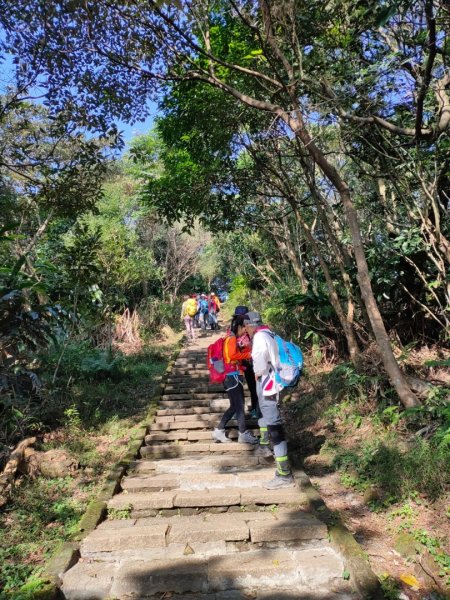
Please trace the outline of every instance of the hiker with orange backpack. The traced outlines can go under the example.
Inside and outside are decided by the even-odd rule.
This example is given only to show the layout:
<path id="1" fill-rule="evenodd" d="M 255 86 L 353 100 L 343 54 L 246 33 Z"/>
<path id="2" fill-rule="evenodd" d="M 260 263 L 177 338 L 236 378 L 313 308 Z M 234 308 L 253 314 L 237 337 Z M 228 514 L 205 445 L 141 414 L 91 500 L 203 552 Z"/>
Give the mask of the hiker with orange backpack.
<path id="1" fill-rule="evenodd" d="M 250 349 L 243 352 L 237 347 L 237 337 L 245 333 L 245 329 L 242 316 L 233 316 L 229 334 L 224 338 L 218 340 L 208 348 L 208 360 L 212 381 L 217 382 L 222 380 L 230 402 L 230 406 L 223 415 L 217 427 L 212 433 L 212 438 L 217 442 L 227 443 L 232 441 L 226 436 L 225 427 L 235 413 L 239 431 L 238 443 L 257 444 L 259 440 L 246 428 L 245 417 L 245 404 L 244 397 L 242 360 L 248 360 L 251 355 Z M 222 357 L 218 356 L 222 352 Z"/>

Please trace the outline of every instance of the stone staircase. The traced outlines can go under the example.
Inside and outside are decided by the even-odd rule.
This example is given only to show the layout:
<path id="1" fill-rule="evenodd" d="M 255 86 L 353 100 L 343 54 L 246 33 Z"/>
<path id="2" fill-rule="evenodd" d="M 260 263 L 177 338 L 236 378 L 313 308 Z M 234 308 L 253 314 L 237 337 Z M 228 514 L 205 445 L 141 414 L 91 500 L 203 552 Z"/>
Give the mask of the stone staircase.
<path id="1" fill-rule="evenodd" d="M 141 451 L 141 458 L 133 463 L 121 484 L 122 491 L 110 500 L 108 518 L 82 541 L 79 562 L 64 574 L 62 590 L 67 600 L 117 600 L 150 598 L 161 600 L 284 600 L 291 599 L 350 600 L 357 597 L 343 577 L 344 561 L 328 542 L 326 526 L 307 510 L 306 498 L 298 487 L 267 491 L 262 486 L 262 482 L 272 478 L 275 469 L 273 461 L 256 457 L 253 446 L 237 443 L 215 444 L 210 434 L 229 402 L 220 386 L 210 386 L 205 366 L 206 348 L 212 338 L 205 337 L 181 352 L 168 379 L 155 421 L 150 427 Z M 231 424 L 229 438 L 237 439 L 236 424 Z M 257 423 L 249 420 L 248 428 L 257 432 Z"/>

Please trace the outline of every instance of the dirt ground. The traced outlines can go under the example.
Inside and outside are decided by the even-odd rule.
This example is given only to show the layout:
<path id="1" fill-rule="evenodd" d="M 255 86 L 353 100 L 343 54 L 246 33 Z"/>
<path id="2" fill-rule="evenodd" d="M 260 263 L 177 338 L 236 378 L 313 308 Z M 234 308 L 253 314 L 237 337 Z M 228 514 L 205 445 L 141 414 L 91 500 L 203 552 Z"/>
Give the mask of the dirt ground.
<path id="1" fill-rule="evenodd" d="M 372 570 L 380 577 L 390 576 L 398 583 L 403 599 L 417 600 L 428 598 L 437 587 L 443 593 L 441 578 L 438 577 L 436 565 L 430 565 L 431 557 L 425 559 L 418 554 L 413 560 L 404 557 L 394 549 L 399 529 L 401 529 L 405 519 L 401 516 L 390 517 L 388 512 L 375 512 L 368 507 L 363 494 L 342 486 L 340 479 L 340 474 L 330 469 L 328 462 L 319 455 L 312 455 L 305 460 L 305 469 L 313 484 L 318 490 L 330 510 L 337 513 L 367 554 Z M 413 523 L 415 528 L 428 530 L 432 534 L 450 539 L 450 531 L 448 519 L 445 515 L 445 502 L 442 500 L 430 506 L 411 504 L 417 515 Z M 409 585 L 401 580 L 411 575 L 416 579 L 419 585 Z"/>

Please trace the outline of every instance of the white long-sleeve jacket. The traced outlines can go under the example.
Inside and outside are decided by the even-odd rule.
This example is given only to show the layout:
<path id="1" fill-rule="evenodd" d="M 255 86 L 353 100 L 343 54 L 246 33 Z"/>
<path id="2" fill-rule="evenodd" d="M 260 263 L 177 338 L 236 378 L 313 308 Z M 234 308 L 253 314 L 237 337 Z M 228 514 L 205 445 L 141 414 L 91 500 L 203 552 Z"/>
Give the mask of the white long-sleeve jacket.
<path id="1" fill-rule="evenodd" d="M 279 387 L 275 380 L 275 374 L 274 369 L 279 365 L 279 357 L 278 346 L 269 329 L 265 327 L 257 330 L 252 339 L 252 354 L 253 366 L 255 374 L 260 379 L 264 395 L 273 395 L 279 391 Z"/>

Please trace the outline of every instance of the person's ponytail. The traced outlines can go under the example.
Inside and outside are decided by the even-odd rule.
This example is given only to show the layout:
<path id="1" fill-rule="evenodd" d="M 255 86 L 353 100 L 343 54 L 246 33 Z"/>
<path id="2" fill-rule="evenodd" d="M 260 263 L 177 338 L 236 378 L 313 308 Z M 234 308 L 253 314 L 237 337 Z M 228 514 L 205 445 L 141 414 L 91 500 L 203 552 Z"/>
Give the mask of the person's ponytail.
<path id="1" fill-rule="evenodd" d="M 230 328 L 231 332 L 235 335 L 237 335 L 238 329 L 238 327 L 242 327 L 244 324 L 244 316 L 242 315 L 233 315 Z"/>

